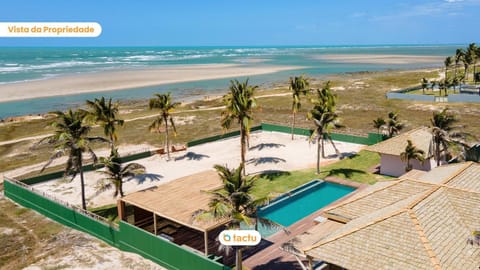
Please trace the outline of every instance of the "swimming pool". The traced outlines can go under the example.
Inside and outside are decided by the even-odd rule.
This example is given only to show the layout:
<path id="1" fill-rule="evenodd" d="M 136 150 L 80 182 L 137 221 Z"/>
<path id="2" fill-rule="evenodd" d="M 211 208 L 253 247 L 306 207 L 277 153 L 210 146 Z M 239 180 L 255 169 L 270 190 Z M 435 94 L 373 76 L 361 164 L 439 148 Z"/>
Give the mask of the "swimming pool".
<path id="1" fill-rule="evenodd" d="M 258 215 L 271 220 L 287 227 L 309 215 L 329 204 L 350 193 L 356 189 L 354 188 L 320 180 L 313 180 L 276 198 L 269 203 L 269 204 L 258 209 Z"/>

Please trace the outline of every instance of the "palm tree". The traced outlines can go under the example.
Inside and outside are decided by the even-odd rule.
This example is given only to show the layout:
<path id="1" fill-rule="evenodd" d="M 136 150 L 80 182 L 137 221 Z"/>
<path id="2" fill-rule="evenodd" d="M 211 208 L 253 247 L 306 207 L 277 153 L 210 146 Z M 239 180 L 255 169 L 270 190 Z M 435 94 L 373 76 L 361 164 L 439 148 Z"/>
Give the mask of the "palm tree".
<path id="1" fill-rule="evenodd" d="M 322 157 L 325 157 L 325 152 L 324 143 L 325 139 L 329 141 L 335 149 L 337 153 L 339 152 L 330 136 L 330 130 L 334 128 L 343 127 L 338 122 L 339 118 L 337 114 L 335 113 L 336 97 L 330 90 L 330 80 L 324 84 L 323 89 L 317 89 L 317 93 L 316 97 L 312 99 L 313 107 L 308 114 L 308 118 L 313 121 L 315 126 L 312 134 L 310 138 L 310 141 L 316 140 L 317 146 L 317 156 L 316 173 L 320 174 L 320 152 L 322 153 Z"/>
<path id="2" fill-rule="evenodd" d="M 240 229 L 240 224 L 242 223 L 248 226 L 255 225 L 259 223 L 267 227 L 281 227 L 280 225 L 270 220 L 257 216 L 257 207 L 263 205 L 268 201 L 267 197 L 254 199 L 252 195 L 252 191 L 258 178 L 257 176 L 249 178 L 244 177 L 242 171 L 244 167 L 241 163 L 237 169 L 230 169 L 224 166 L 218 165 L 214 166 L 223 184 L 220 190 L 208 191 L 204 191 L 212 195 L 209 204 L 209 209 L 200 211 L 195 213 L 194 220 L 200 220 L 204 219 L 209 220 L 213 219 L 222 220 L 230 220 L 229 225 L 230 229 Z M 236 269 L 242 269 L 242 248 L 236 248 Z"/>
<path id="3" fill-rule="evenodd" d="M 162 125 L 166 126 L 165 127 L 165 142 L 168 160 L 170 160 L 170 155 L 169 132 L 169 122 L 173 130 L 175 136 L 176 134 L 176 129 L 175 124 L 173 118 L 171 114 L 173 111 L 180 103 L 174 102 L 172 100 L 170 92 L 165 94 L 154 94 L 155 98 L 149 99 L 149 107 L 152 111 L 152 109 L 158 109 L 159 113 L 158 117 L 153 121 L 149 127 L 149 131 L 155 131 L 160 133 Z"/>
<path id="4" fill-rule="evenodd" d="M 222 113 L 221 126 L 225 129 L 230 128 L 232 122 L 236 120 L 240 127 L 241 160 L 241 165 L 245 166 L 246 147 L 247 147 L 251 124 L 253 119 L 253 110 L 256 106 L 256 100 L 254 97 L 254 93 L 258 86 L 252 86 L 248 85 L 248 79 L 242 83 L 237 80 L 233 80 L 230 82 L 229 93 L 222 98 L 226 108 Z M 245 168 L 242 169 L 244 176 L 245 174 Z"/>
<path id="5" fill-rule="evenodd" d="M 380 134 L 380 129 L 385 126 L 386 122 L 385 121 L 382 117 L 378 117 L 377 119 L 373 120 L 373 124 L 374 128 L 378 129 L 377 130 L 377 133 Z"/>
<path id="6" fill-rule="evenodd" d="M 451 65 L 452 67 L 453 61 L 454 63 L 453 57 L 449 56 L 444 60 L 445 70 L 445 77 L 444 79 L 446 83 L 448 79 L 448 69 Z M 445 88 L 445 97 L 447 94 L 447 88 Z"/>
<path id="7" fill-rule="evenodd" d="M 460 62 L 464 62 L 465 60 L 464 58 L 465 54 L 464 50 L 462 48 L 458 48 L 456 51 L 455 58 L 455 76 L 453 77 L 457 78 L 457 72 L 458 66 Z"/>
<path id="8" fill-rule="evenodd" d="M 424 94 L 425 94 L 425 90 L 428 86 L 429 82 L 426 78 L 422 78 L 421 85 L 423 93 Z"/>
<path id="9" fill-rule="evenodd" d="M 404 125 L 404 124 L 399 121 L 399 119 L 398 112 L 389 112 L 388 114 L 387 125 L 388 137 L 390 138 L 397 134 L 403 129 Z"/>
<path id="10" fill-rule="evenodd" d="M 301 106 L 300 100 L 300 96 L 301 94 L 306 95 L 307 91 L 308 86 L 309 87 L 309 80 L 302 75 L 299 77 L 293 77 L 295 78 L 290 77 L 290 90 L 292 90 L 292 100 L 293 98 L 292 107 L 293 120 L 292 125 L 292 141 L 294 138 L 295 118 L 296 114 L 300 108 Z"/>
<path id="11" fill-rule="evenodd" d="M 467 56 L 466 58 L 468 61 L 469 65 L 473 65 L 473 77 L 474 83 L 476 83 L 475 76 L 476 71 L 477 53 L 478 48 L 475 43 L 471 43 L 467 48 L 466 55 Z"/>
<path id="12" fill-rule="evenodd" d="M 433 149 L 438 167 L 442 158 L 441 156 L 442 152 L 448 153 L 448 148 L 451 144 L 455 144 L 463 146 L 469 148 L 465 141 L 467 137 L 472 136 L 467 133 L 455 130 L 462 128 L 459 126 L 454 126 L 458 121 L 454 114 L 449 112 L 447 107 L 440 112 L 434 112 L 431 120 L 432 129 L 433 145 Z"/>
<path id="13" fill-rule="evenodd" d="M 99 125 L 103 128 L 105 136 L 109 138 L 111 143 L 111 148 L 113 152 L 115 145 L 115 143 L 118 139 L 116 130 L 116 126 L 123 126 L 124 120 L 118 118 L 118 111 L 119 113 L 118 103 L 113 103 L 111 98 L 107 101 L 104 96 L 99 99 L 95 98 L 94 101 L 87 100 L 86 103 L 89 109 L 86 113 L 86 119 L 90 120 L 94 123 Z"/>
<path id="14" fill-rule="evenodd" d="M 65 175 L 71 175 L 73 180 L 78 173 L 80 175 L 82 207 L 86 211 L 85 191 L 83 169 L 83 154 L 88 153 L 95 164 L 97 161 L 97 157 L 91 147 L 90 143 L 95 141 L 106 142 L 108 141 L 101 137 L 87 137 L 91 127 L 84 124 L 85 113 L 80 110 L 72 111 L 70 108 L 66 113 L 58 111 L 53 113 L 57 115 L 57 120 L 50 125 L 56 129 L 55 134 L 42 140 L 55 145 L 55 151 L 49 160 L 42 169 L 42 171 L 48 166 L 50 165 L 53 160 L 62 156 L 68 155 L 65 170 Z"/>
<path id="15" fill-rule="evenodd" d="M 412 169 L 412 165 L 410 164 L 410 160 L 414 159 L 419 161 L 423 163 L 425 159 L 424 155 L 425 155 L 424 151 L 415 147 L 412 142 L 411 140 L 407 140 L 407 145 L 405 149 L 405 151 L 400 154 L 400 157 L 402 161 L 406 161 L 406 166 L 405 171 L 407 172 L 411 170 Z"/>
<path id="16" fill-rule="evenodd" d="M 130 163 L 126 166 L 122 166 L 120 157 L 116 148 L 111 151 L 109 158 L 101 157 L 100 158 L 98 163 L 105 166 L 105 170 L 98 172 L 105 175 L 105 178 L 101 179 L 98 184 L 99 191 L 103 191 L 112 187 L 113 185 L 115 188 L 114 197 L 124 197 L 123 186 L 123 179 L 135 177 L 136 175 L 145 173 L 145 168 L 143 165 L 136 163 Z"/>

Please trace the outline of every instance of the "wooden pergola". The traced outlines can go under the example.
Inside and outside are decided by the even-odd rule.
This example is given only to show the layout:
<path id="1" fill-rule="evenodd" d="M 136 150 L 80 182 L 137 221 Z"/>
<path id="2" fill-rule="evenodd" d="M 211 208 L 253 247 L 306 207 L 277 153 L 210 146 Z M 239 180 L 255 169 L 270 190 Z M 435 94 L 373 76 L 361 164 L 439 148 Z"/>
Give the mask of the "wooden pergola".
<path id="1" fill-rule="evenodd" d="M 196 220 L 192 217 L 196 212 L 202 209 L 207 210 L 211 195 L 203 191 L 211 191 L 221 188 L 222 184 L 217 172 L 211 170 L 178 179 L 167 183 L 130 194 L 118 200 L 118 215 L 121 220 L 127 221 L 125 209 L 126 204 L 134 206 L 137 211 L 134 215 L 133 224 L 140 227 L 153 220 L 153 232 L 156 236 L 161 227 L 165 224 L 175 226 L 184 226 L 203 233 L 205 256 L 208 256 L 208 233 L 227 224 L 230 220 Z M 164 221 L 158 222 L 159 217 Z"/>

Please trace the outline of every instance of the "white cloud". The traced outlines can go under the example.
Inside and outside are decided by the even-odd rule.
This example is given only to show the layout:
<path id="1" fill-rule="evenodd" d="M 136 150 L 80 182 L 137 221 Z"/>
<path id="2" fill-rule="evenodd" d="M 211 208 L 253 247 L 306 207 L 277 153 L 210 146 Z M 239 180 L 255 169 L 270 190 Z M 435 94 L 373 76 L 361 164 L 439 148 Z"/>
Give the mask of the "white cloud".
<path id="1" fill-rule="evenodd" d="M 480 5 L 480 0 L 436 0 L 425 3 L 414 5 L 404 9 L 399 8 L 397 13 L 378 16 L 372 18 L 373 21 L 388 21 L 393 19 L 404 18 L 416 17 L 433 16 L 443 16 L 462 15 L 464 10 L 469 7 L 476 6 Z"/>

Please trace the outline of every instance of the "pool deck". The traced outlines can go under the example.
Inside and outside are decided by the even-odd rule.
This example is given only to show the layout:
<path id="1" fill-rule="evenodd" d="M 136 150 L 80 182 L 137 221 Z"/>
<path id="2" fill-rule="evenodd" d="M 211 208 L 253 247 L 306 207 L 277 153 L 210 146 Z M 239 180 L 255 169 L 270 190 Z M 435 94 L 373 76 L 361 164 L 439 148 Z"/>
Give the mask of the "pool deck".
<path id="1" fill-rule="evenodd" d="M 289 234 L 281 231 L 265 239 L 272 242 L 272 245 L 258 252 L 245 260 L 242 264 L 252 270 L 261 270 L 274 269 L 278 270 L 297 269 L 301 269 L 295 257 L 291 254 L 280 249 L 281 245 L 286 242 L 310 229 L 316 225 L 314 219 L 323 214 L 325 208 L 344 202 L 356 194 L 369 186 L 368 185 L 331 177 L 326 177 L 325 181 L 336 183 L 357 188 L 357 190 L 334 202 L 320 209 L 308 216 L 288 227 Z M 331 226 L 325 226 L 325 234 L 335 230 L 337 227 L 333 225 Z"/>

